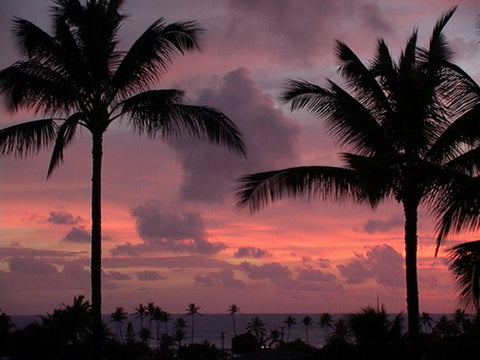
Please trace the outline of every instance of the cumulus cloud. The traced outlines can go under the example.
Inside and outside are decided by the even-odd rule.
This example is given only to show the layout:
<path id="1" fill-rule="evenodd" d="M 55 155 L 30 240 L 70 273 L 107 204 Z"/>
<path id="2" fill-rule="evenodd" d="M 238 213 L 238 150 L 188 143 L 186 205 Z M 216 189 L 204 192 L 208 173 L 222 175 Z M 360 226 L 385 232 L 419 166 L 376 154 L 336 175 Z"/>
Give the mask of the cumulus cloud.
<path id="1" fill-rule="evenodd" d="M 237 267 L 241 270 L 251 279 L 256 280 L 262 280 L 266 279 L 270 280 L 274 282 L 279 281 L 291 276 L 292 274 L 288 267 L 275 262 L 268 263 L 260 265 L 255 265 L 248 262 L 243 262 Z"/>
<path id="2" fill-rule="evenodd" d="M 31 274 L 53 274 L 58 273 L 57 269 L 52 265 L 44 261 L 38 259 L 22 257 L 23 258 L 15 257 L 9 260 L 9 270 L 14 273 Z"/>
<path id="3" fill-rule="evenodd" d="M 90 243 L 91 239 L 91 236 L 89 232 L 82 226 L 75 226 L 71 228 L 71 230 L 64 236 L 65 237 L 61 240 L 65 242 L 82 243 Z"/>
<path id="4" fill-rule="evenodd" d="M 132 216 L 136 219 L 136 228 L 138 233 L 143 240 L 143 244 L 134 245 L 127 243 L 123 245 L 119 245 L 111 251 L 113 255 L 124 255 L 137 256 L 142 253 L 149 252 L 168 252 L 213 255 L 226 248 L 225 244 L 221 242 L 211 242 L 206 239 L 207 235 L 204 223 L 200 214 L 194 212 L 176 213 L 163 209 L 152 203 L 148 203 L 137 207 L 131 211 Z"/>
<path id="5" fill-rule="evenodd" d="M 317 282 L 331 282 L 335 281 L 336 278 L 334 274 L 324 272 L 324 271 L 313 269 L 301 269 L 297 275 L 297 279 L 301 280 Z"/>
<path id="6" fill-rule="evenodd" d="M 240 247 L 234 254 L 235 259 L 236 258 L 262 258 L 267 257 L 272 255 L 267 251 L 262 249 L 261 249 L 253 247 Z"/>
<path id="7" fill-rule="evenodd" d="M 393 287 L 404 287 L 403 256 L 389 245 L 384 244 L 374 247 L 367 251 L 366 255 L 357 255 L 345 265 L 338 265 L 337 267 L 341 274 L 345 279 L 347 283 L 356 284 L 362 283 L 370 279 L 374 279 L 378 284 Z"/>
<path id="8" fill-rule="evenodd" d="M 86 278 L 90 277 L 90 272 L 87 270 L 82 266 L 78 264 L 65 264 L 62 271 L 62 274 L 72 277 L 77 278 L 81 277 Z"/>
<path id="9" fill-rule="evenodd" d="M 83 222 L 84 220 L 79 216 L 74 216 L 71 212 L 63 211 L 50 211 L 49 213 L 49 217 L 47 218 L 47 222 L 57 225 L 77 225 Z"/>
<path id="10" fill-rule="evenodd" d="M 137 279 L 140 281 L 152 281 L 163 280 L 167 278 L 155 271 L 152 271 L 146 270 L 144 271 L 136 272 Z"/>
<path id="11" fill-rule="evenodd" d="M 104 273 L 104 277 L 110 280 L 119 281 L 130 280 L 131 278 L 131 276 L 127 274 L 121 272 L 115 271 L 108 271 Z"/>
<path id="12" fill-rule="evenodd" d="M 200 275 L 195 276 L 194 279 L 195 284 L 196 284 L 208 287 L 237 288 L 245 288 L 245 282 L 241 280 L 234 278 L 233 270 L 229 269 L 225 269 L 218 272 L 212 272 L 204 276 Z"/>
<path id="13" fill-rule="evenodd" d="M 368 233 L 381 232 L 387 232 L 398 227 L 403 225 L 403 219 L 399 216 L 395 216 L 388 220 L 377 220 L 371 219 L 366 222 L 363 227 L 364 231 Z"/>
<path id="14" fill-rule="evenodd" d="M 217 89 L 203 89 L 196 100 L 195 104 L 212 106 L 222 111 L 237 125 L 244 136 L 248 149 L 248 161 L 240 156 L 198 140 L 189 138 L 179 139 L 170 143 L 175 150 L 181 162 L 184 174 L 181 192 L 183 199 L 202 202 L 221 202 L 231 192 L 235 178 L 244 173 L 289 165 L 297 162 L 296 145 L 300 131 L 300 127 L 275 107 L 272 98 L 260 90 L 250 74 L 246 69 L 240 68 L 225 75 L 221 86 Z"/>

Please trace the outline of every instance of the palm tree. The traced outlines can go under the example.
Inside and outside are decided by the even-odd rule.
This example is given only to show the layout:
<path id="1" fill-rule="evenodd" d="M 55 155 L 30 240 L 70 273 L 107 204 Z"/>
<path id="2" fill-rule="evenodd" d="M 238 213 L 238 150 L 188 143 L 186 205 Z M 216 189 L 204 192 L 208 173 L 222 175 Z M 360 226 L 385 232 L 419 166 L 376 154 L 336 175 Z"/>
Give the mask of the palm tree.
<path id="1" fill-rule="evenodd" d="M 448 250 L 449 268 L 454 275 L 459 292 L 459 298 L 461 302 L 467 306 L 471 306 L 475 309 L 477 313 L 480 311 L 480 240 L 458 244 Z"/>
<path id="2" fill-rule="evenodd" d="M 329 331 L 332 329 L 333 319 L 330 313 L 322 313 L 320 316 L 319 324 L 323 330 L 324 334 L 325 343 L 329 342 L 328 341 Z"/>
<path id="3" fill-rule="evenodd" d="M 27 122 L 0 130 L 0 150 L 3 155 L 11 154 L 22 157 L 36 153 L 45 148 L 54 146 L 47 177 L 63 160 L 65 151 L 81 126 L 89 131 L 92 137 L 91 250 L 91 298 L 94 323 L 95 341 L 102 341 L 99 337 L 101 326 L 101 177 L 104 135 L 109 126 L 123 118 L 135 133 L 149 137 L 171 138 L 186 135 L 206 139 L 210 142 L 227 146 L 232 150 L 245 155 L 245 146 L 237 127 L 222 113 L 212 108 L 182 104 L 184 93 L 177 89 L 161 90 L 149 90 L 167 70 L 175 55 L 200 49 L 198 39 L 203 30 L 193 21 L 168 24 L 161 18 L 153 23 L 126 52 L 118 50 L 117 32 L 126 16 L 120 12 L 123 0 L 86 0 L 85 5 L 78 0 L 54 0 L 52 11 L 53 36 L 47 33 L 29 21 L 22 19 L 14 19 L 14 34 L 24 55 L 21 59 L 0 72 L 0 91 L 5 97 L 10 110 L 16 111 L 22 108 L 46 114 L 46 118 Z M 100 348 L 94 343 L 94 348 Z"/>
<path id="4" fill-rule="evenodd" d="M 171 314 L 170 314 L 166 311 L 162 310 L 160 314 L 160 321 L 164 323 L 165 329 L 165 335 L 168 336 L 168 324 L 171 319 Z"/>
<path id="5" fill-rule="evenodd" d="M 186 338 L 186 333 L 184 329 L 187 327 L 187 323 L 183 317 L 180 317 L 175 320 L 174 324 L 175 334 L 174 336 L 176 340 L 177 340 L 179 345 L 178 346 L 180 349 L 182 341 Z"/>
<path id="6" fill-rule="evenodd" d="M 288 332 L 287 333 L 287 343 L 289 340 L 291 329 L 291 327 L 296 324 L 296 318 L 292 316 L 288 316 L 283 322 L 287 325 Z"/>
<path id="7" fill-rule="evenodd" d="M 421 330 L 422 328 L 425 333 L 430 333 L 432 329 L 432 326 L 433 320 L 430 314 L 425 312 L 422 312 L 420 318 L 420 324 Z"/>
<path id="8" fill-rule="evenodd" d="M 156 309 L 156 307 L 153 302 L 151 302 L 147 304 L 146 314 L 149 320 L 149 327 L 150 333 L 152 330 L 152 321 L 154 320 L 154 316 Z"/>
<path id="9" fill-rule="evenodd" d="M 309 328 L 312 324 L 312 319 L 311 317 L 307 315 L 308 316 L 303 317 L 301 321 L 304 324 L 306 333 L 306 343 L 309 344 L 309 332 L 308 330 Z"/>
<path id="10" fill-rule="evenodd" d="M 235 318 L 235 314 L 240 311 L 240 308 L 235 304 L 231 304 L 227 310 L 227 312 L 229 312 L 232 318 L 233 328 L 233 333 L 235 337 L 236 335 L 236 327 Z"/>
<path id="11" fill-rule="evenodd" d="M 187 315 L 191 316 L 192 321 L 191 322 L 191 344 L 195 343 L 194 342 L 194 323 L 195 315 L 201 315 L 199 312 L 200 307 L 195 305 L 195 303 L 190 303 L 186 306 L 188 307 L 185 309 L 187 312 L 186 316 Z"/>
<path id="12" fill-rule="evenodd" d="M 153 321 L 155 321 L 156 325 L 156 338 L 159 345 L 160 342 L 160 322 L 162 322 L 163 317 L 162 312 L 163 314 L 163 310 L 159 306 L 155 306 L 152 310 L 151 316 Z"/>
<path id="13" fill-rule="evenodd" d="M 140 304 L 134 309 L 136 317 L 140 319 L 140 326 L 142 329 L 143 325 L 143 319 L 147 316 L 148 316 L 147 308 L 145 305 L 141 304 Z"/>
<path id="14" fill-rule="evenodd" d="M 252 333 L 259 344 L 263 344 L 266 334 L 266 325 L 259 317 L 255 317 L 251 319 L 251 320 L 247 325 L 247 331 L 248 333 Z"/>
<path id="15" fill-rule="evenodd" d="M 305 109 L 320 117 L 326 117 L 329 133 L 352 152 L 342 154 L 345 167 L 313 166 L 298 167 L 247 175 L 240 178 L 237 190 L 237 206 L 254 212 L 273 202 L 285 197 L 316 199 L 351 199 L 358 202 L 367 202 L 373 207 L 389 197 L 402 204 L 406 229 L 404 234 L 407 294 L 408 330 L 412 350 L 416 353 L 419 330 L 419 307 L 417 273 L 417 232 L 419 207 L 436 188 L 435 179 L 439 177 L 445 178 L 457 166 L 472 167 L 472 161 L 468 162 L 468 156 L 461 161 L 459 154 L 466 154 L 472 147 L 458 147 L 451 135 L 449 119 L 455 119 L 474 105 L 464 99 L 469 96 L 464 85 L 465 81 L 458 68 L 450 63 L 450 51 L 442 31 L 454 12 L 454 7 L 440 18 L 434 29 L 428 50 L 417 47 L 417 32 L 413 33 L 398 61 L 394 61 L 383 39 L 379 40 L 376 55 L 370 66 L 365 66 L 349 47 L 341 42 L 337 42 L 337 52 L 340 62 L 340 73 L 345 79 L 349 92 L 330 80 L 328 89 L 303 81 L 289 81 L 281 99 L 291 104 L 292 110 Z"/>
<path id="16" fill-rule="evenodd" d="M 123 336 L 122 327 L 123 323 L 127 320 L 127 316 L 129 314 L 122 308 L 124 307 L 117 307 L 115 311 L 110 316 L 112 321 L 115 322 L 117 331 L 117 338 L 118 336 L 120 342 L 123 342 Z"/>

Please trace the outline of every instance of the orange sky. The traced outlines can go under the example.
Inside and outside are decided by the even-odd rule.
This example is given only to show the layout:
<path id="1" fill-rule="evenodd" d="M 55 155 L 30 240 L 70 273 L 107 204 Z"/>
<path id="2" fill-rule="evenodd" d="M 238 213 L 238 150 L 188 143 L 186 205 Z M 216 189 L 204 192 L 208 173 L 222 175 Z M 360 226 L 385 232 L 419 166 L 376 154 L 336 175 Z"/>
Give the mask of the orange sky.
<path id="1" fill-rule="evenodd" d="M 479 53 L 473 30 L 480 10 L 478 1 L 349 1 L 277 0 L 142 1 L 142 7 L 132 0 L 125 5 L 130 16 L 121 33 L 123 47 L 128 45 L 151 23 L 163 15 L 169 22 L 195 19 L 206 29 L 203 53 L 179 57 L 158 87 L 185 89 L 190 103 L 216 107 L 229 116 L 244 133 L 250 153 L 245 160 L 223 149 L 187 139 L 169 143 L 141 139 L 122 126 L 112 128 L 106 135 L 103 179 L 104 261 L 104 313 L 122 305 L 129 311 L 140 303 L 154 302 L 171 313 L 182 312 L 190 301 L 200 305 L 204 313 L 222 313 L 233 302 L 244 312 L 351 312 L 376 303 L 377 295 L 390 312 L 405 311 L 402 211 L 398 204 L 387 202 L 374 211 L 362 205 L 296 201 L 282 201 L 254 215 L 235 210 L 232 192 L 235 179 L 242 174 L 299 165 L 337 164 L 340 150 L 326 135 L 321 120 L 304 113 L 292 113 L 275 100 L 285 78 L 301 78 L 323 85 L 326 77 L 337 79 L 333 45 L 336 38 L 346 41 L 366 62 L 371 56 L 377 38 L 382 35 L 397 55 L 413 28 L 418 25 L 423 46 L 440 14 L 456 4 L 460 6 L 445 31 L 457 54 L 455 61 L 479 80 Z M 47 182 L 45 177 L 49 159 L 48 151 L 28 160 L 1 159 L 0 308 L 10 314 L 41 314 L 70 301 L 78 294 L 89 295 L 89 219 L 90 139 L 84 131 L 66 152 L 65 162 Z M 419 272 L 421 312 L 450 312 L 457 306 L 454 287 L 442 253 L 434 259 L 434 225 L 427 212 L 421 212 L 419 230 Z M 17 60 L 8 20 L 15 16 L 26 18 L 48 29 L 47 13 L 48 1 L 3 0 L 0 5 L 0 42 L 2 46 L 2 68 Z M 2 128 L 21 120 L 35 119 L 34 114 L 8 114 L 3 110 L 0 119 Z M 448 242 L 448 246 L 476 236 L 469 233 Z"/>

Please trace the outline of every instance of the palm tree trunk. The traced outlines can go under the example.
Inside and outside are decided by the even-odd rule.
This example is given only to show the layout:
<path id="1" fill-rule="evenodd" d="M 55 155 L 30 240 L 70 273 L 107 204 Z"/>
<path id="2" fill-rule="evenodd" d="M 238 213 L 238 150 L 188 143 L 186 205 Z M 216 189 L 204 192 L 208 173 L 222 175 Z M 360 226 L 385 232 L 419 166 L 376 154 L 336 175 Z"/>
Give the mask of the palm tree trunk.
<path id="1" fill-rule="evenodd" d="M 414 196 L 413 199 L 407 199 L 403 201 L 405 220 L 405 255 L 406 273 L 407 303 L 408 332 L 411 349 L 411 359 L 417 359 L 419 355 L 418 339 L 419 335 L 419 299 L 417 273 L 417 241 L 418 202 Z"/>
<path id="2" fill-rule="evenodd" d="M 101 296 L 101 229 L 101 174 L 103 150 L 103 133 L 93 133 L 92 160 L 92 183 L 91 206 L 92 225 L 91 234 L 91 288 L 92 306 L 93 328 L 93 339 L 92 344 L 93 346 L 92 359 L 99 359 L 102 345 Z"/>

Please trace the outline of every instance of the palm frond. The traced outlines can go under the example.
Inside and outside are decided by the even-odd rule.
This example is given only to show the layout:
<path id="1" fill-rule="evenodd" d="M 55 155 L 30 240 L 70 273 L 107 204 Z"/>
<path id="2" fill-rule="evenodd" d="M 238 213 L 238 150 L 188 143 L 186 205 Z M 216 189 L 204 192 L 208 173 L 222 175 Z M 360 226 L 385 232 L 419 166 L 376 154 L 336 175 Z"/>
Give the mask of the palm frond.
<path id="1" fill-rule="evenodd" d="M 178 53 L 182 54 L 186 51 L 199 50 L 198 37 L 203 31 L 195 21 L 166 24 L 163 19 L 159 19 L 148 28 L 136 41 L 125 55 L 116 71 L 112 80 L 114 87 L 120 91 L 124 95 L 134 90 L 144 89 L 153 82 L 157 80 L 159 76 L 167 70 L 172 61 L 174 55 Z"/>
<path id="2" fill-rule="evenodd" d="M 54 170 L 59 164 L 63 162 L 63 153 L 65 148 L 69 145 L 73 138 L 78 124 L 84 117 L 84 113 L 75 113 L 67 119 L 59 126 L 54 147 L 52 154 L 50 163 L 49 168 L 47 173 L 47 177 L 50 177 Z"/>
<path id="3" fill-rule="evenodd" d="M 467 306 L 472 305 L 478 313 L 480 310 L 480 241 L 476 241 L 468 242 L 457 245 L 447 250 L 448 254 L 449 268 L 454 275 L 459 293 L 459 300 Z"/>
<path id="4" fill-rule="evenodd" d="M 35 154 L 51 145 L 54 140 L 58 130 L 58 126 L 53 119 L 43 119 L 23 123 L 6 128 L 0 130 L 0 151 L 3 156 L 12 154 L 17 157 L 24 157 L 33 154 Z"/>
<path id="5" fill-rule="evenodd" d="M 178 104 L 184 93 L 177 90 L 153 90 L 131 97 L 122 103 L 122 114 L 129 117 L 129 121 L 134 130 L 140 134 L 152 137 L 159 135 L 164 138 L 177 138 L 185 135 L 193 137 L 205 139 L 212 143 L 226 146 L 231 150 L 246 155 L 246 146 L 240 132 L 237 127 L 229 118 L 219 111 L 209 107 Z"/>
<path id="6" fill-rule="evenodd" d="M 259 173 L 243 176 L 238 179 L 238 185 L 236 190 L 237 208 L 240 209 L 247 208 L 252 212 L 256 211 L 270 204 L 283 198 L 328 199 L 340 200 L 348 198 L 355 200 L 359 200 L 358 179 L 354 171 L 348 169 L 342 168 L 319 166 L 311 166 L 307 167 L 298 167 Z"/>

